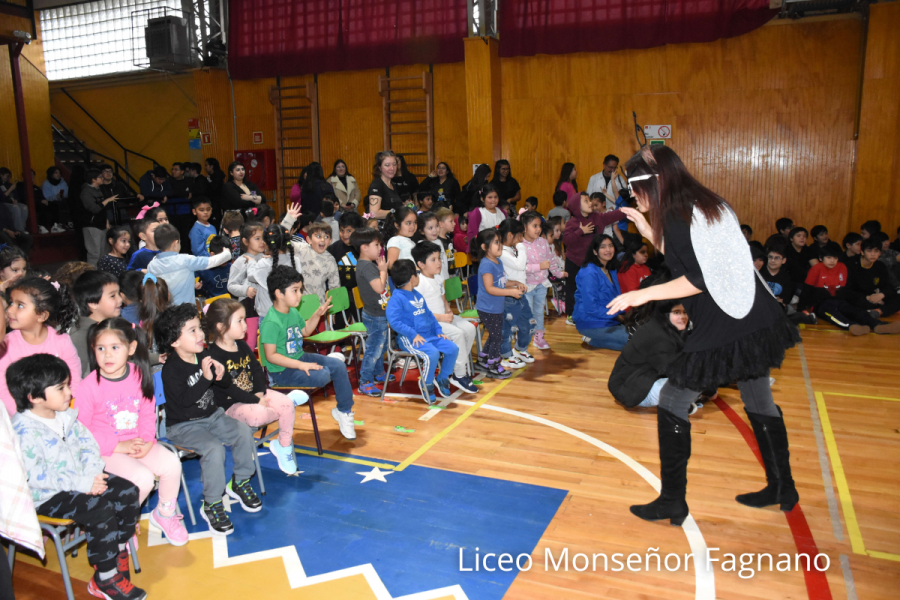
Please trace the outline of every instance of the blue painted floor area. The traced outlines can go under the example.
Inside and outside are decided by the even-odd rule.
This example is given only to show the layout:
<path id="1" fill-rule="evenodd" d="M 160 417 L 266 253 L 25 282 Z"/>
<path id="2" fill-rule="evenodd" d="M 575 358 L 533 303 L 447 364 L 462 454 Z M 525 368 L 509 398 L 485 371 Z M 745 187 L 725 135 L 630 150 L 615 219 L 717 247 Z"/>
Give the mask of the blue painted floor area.
<path id="1" fill-rule="evenodd" d="M 261 513 L 247 514 L 235 503 L 230 512 L 236 530 L 227 538 L 231 557 L 294 544 L 308 577 L 371 562 L 393 597 L 459 584 L 471 600 L 501 600 L 518 572 L 459 571 L 460 547 L 467 568 L 474 566 L 475 547 L 482 553 L 531 554 L 565 497 L 568 491 L 415 466 L 386 476 L 386 483 L 375 480 L 359 483 L 372 467 L 297 454 L 299 477 L 287 477 L 278 469 L 274 457 L 268 454 L 260 457 L 267 490 Z M 187 460 L 183 465 L 198 521 L 194 527 L 185 519 L 189 532 L 208 530 L 198 511 L 202 498 L 198 460 Z M 152 496 L 145 505 L 145 512 L 156 506 L 156 498 Z M 230 452 L 225 471 L 231 477 Z M 183 513 L 186 507 L 183 496 L 179 498 Z M 251 484 L 259 491 L 258 480 L 254 477 Z"/>

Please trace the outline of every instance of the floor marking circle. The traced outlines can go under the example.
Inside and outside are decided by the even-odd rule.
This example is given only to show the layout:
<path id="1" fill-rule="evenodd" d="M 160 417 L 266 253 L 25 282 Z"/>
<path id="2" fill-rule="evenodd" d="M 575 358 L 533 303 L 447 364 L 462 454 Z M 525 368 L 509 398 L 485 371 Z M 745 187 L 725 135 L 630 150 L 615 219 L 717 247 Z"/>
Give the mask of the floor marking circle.
<path id="1" fill-rule="evenodd" d="M 551 420 L 510 409 L 483 403 L 480 408 L 510 415 L 543 424 L 578 438 L 601 449 L 630 468 L 659 493 L 661 486 L 659 478 L 642 465 L 623 452 L 610 445 L 584 433 Z M 682 526 L 694 557 L 694 567 L 696 587 L 695 600 L 716 600 L 714 570 L 707 560 L 707 545 L 700 529 L 690 513 Z M 458 399 L 454 402 L 468 406 L 473 406 L 475 402 Z M 698 565 L 706 565 L 710 568 L 698 568 Z"/>

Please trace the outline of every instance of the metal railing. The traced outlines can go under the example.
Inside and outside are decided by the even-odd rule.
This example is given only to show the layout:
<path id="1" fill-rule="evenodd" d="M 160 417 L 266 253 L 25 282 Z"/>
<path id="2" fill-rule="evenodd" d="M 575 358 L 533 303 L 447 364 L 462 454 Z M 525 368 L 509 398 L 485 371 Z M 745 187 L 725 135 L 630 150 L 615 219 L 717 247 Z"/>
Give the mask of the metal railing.
<path id="1" fill-rule="evenodd" d="M 117 180 L 121 181 L 132 194 L 136 194 L 135 189 L 140 189 L 139 178 L 134 176 L 120 163 L 115 159 L 90 148 L 78 139 L 76 135 L 59 120 L 54 114 L 50 116 L 58 125 L 51 124 L 53 131 L 59 137 L 59 142 L 67 146 L 68 151 L 83 158 L 84 163 L 93 163 L 96 156 L 101 158 L 112 167 Z M 134 182 L 135 186 L 133 188 L 130 182 Z"/>

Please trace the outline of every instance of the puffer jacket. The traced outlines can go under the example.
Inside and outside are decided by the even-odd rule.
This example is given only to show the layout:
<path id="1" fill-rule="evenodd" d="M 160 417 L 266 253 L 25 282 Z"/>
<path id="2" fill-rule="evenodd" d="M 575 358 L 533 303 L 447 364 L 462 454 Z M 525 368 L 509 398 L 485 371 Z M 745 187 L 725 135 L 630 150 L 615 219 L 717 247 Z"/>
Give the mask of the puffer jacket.
<path id="1" fill-rule="evenodd" d="M 613 397 L 627 407 L 634 407 L 643 401 L 656 381 L 664 377 L 667 367 L 682 351 L 688 331 L 680 332 L 673 326 L 665 321 L 665 316 L 656 312 L 651 319 L 637 329 L 620 354 L 609 377 L 608 388 Z"/>

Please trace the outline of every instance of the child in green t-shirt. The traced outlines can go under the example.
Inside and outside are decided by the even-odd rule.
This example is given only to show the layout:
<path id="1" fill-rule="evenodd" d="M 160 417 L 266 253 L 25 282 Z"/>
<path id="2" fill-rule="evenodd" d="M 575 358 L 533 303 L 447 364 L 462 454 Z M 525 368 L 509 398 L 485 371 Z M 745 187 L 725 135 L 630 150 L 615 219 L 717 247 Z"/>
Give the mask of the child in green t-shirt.
<path id="1" fill-rule="evenodd" d="M 273 268 L 267 279 L 268 292 L 273 303 L 260 326 L 260 338 L 270 374 L 276 387 L 320 388 L 333 383 L 338 406 L 332 410 L 332 416 L 338 422 L 341 433 L 346 438 L 352 440 L 356 438 L 354 425 L 353 394 L 346 365 L 342 360 L 313 353 L 305 353 L 302 348 L 303 336 L 315 332 L 319 320 L 328 310 L 331 304 L 330 298 L 315 312 L 308 322 L 304 320 L 296 309 L 300 304 L 303 286 L 303 276 L 294 269 L 284 264 Z"/>

